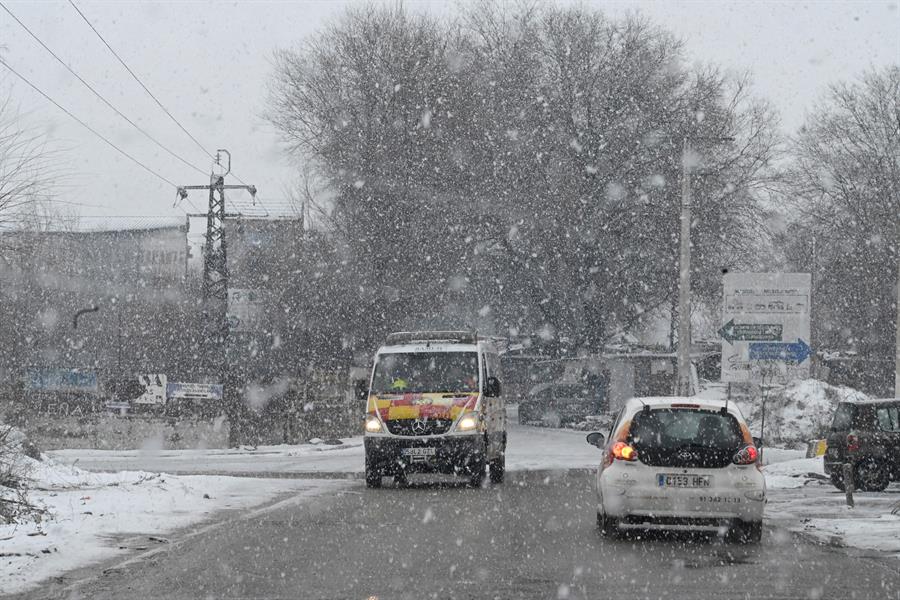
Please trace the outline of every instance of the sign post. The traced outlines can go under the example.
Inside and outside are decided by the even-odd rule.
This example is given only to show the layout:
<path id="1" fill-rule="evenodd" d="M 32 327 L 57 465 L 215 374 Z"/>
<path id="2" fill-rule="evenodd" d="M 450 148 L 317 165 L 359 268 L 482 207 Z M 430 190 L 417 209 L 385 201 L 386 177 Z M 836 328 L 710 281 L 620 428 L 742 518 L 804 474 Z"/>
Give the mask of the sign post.
<path id="1" fill-rule="evenodd" d="M 760 369 L 756 366 L 762 361 L 778 363 L 778 369 L 768 369 L 770 383 L 784 383 L 809 377 L 811 349 L 807 342 L 810 338 L 810 301 L 811 275 L 803 273 L 728 273 L 724 277 L 723 327 L 718 331 L 722 341 L 721 379 L 724 383 L 749 382 L 762 383 Z"/>
<path id="2" fill-rule="evenodd" d="M 770 386 L 809 377 L 812 350 L 806 340 L 810 340 L 810 311 L 811 275 L 800 273 L 727 273 L 724 277 L 723 325 L 719 332 L 722 342 L 721 379 L 729 384 L 736 383 L 755 383 L 761 386 L 761 403 L 760 446 L 765 445 L 765 423 Z"/>

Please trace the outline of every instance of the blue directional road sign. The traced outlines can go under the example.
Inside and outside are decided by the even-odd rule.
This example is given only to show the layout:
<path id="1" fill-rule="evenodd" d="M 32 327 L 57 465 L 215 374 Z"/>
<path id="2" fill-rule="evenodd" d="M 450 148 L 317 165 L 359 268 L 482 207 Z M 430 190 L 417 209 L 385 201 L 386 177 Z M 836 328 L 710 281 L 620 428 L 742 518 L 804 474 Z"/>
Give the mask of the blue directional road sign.
<path id="1" fill-rule="evenodd" d="M 753 342 L 749 344 L 749 356 L 750 360 L 779 360 L 789 362 L 802 363 L 811 355 L 812 350 L 808 344 L 799 338 L 798 341 L 793 343 L 769 342 Z"/>

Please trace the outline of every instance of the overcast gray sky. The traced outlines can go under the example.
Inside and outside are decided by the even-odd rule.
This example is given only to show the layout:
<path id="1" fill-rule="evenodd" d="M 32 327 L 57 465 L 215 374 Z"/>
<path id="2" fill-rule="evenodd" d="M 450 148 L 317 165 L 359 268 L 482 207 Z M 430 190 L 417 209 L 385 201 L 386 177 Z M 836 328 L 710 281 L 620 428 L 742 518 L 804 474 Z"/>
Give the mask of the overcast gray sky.
<path id="1" fill-rule="evenodd" d="M 207 149 L 226 148 L 233 154 L 233 170 L 243 180 L 258 186 L 262 203 L 279 204 L 295 170 L 282 154 L 275 132 L 261 119 L 273 48 L 292 46 L 354 3 L 346 1 L 191 3 L 76 2 L 87 17 L 158 98 Z M 831 82 L 856 78 L 863 70 L 900 62 L 900 11 L 895 1 L 716 2 L 698 1 L 584 2 L 616 15 L 637 9 L 685 39 L 689 60 L 715 63 L 725 68 L 753 72 L 756 95 L 769 98 L 780 112 L 784 129 L 790 133 L 800 126 L 806 112 Z M 68 174 L 63 191 L 67 201 L 75 203 L 82 215 L 184 215 L 183 208 L 173 208 L 174 188 L 138 167 L 91 134 L 0 67 L 0 89 L 10 90 L 30 126 L 44 130 L 53 143 L 65 149 L 58 160 Z M 206 173 L 212 160 L 172 123 L 121 67 L 68 2 L 3 2 L 42 40 L 119 109 L 166 146 Z M 177 184 L 204 184 L 209 180 L 142 137 L 79 83 L 5 12 L 0 10 L 0 46 L 3 59 L 58 102 L 168 180 Z M 451 14 L 456 3 L 407 1 L 409 9 Z M 190 198 L 202 210 L 205 197 L 197 191 Z"/>

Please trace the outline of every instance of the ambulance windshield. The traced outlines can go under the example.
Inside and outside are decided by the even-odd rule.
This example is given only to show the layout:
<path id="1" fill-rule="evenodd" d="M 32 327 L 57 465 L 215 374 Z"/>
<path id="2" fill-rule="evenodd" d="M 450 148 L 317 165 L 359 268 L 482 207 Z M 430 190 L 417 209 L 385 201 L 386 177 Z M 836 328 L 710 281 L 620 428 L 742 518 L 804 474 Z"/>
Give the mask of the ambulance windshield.
<path id="1" fill-rule="evenodd" d="M 478 391 L 478 367 L 477 352 L 416 352 L 414 353 L 399 353 L 381 354 L 376 365 L 371 392 L 376 395 L 410 393 L 469 393 Z"/>

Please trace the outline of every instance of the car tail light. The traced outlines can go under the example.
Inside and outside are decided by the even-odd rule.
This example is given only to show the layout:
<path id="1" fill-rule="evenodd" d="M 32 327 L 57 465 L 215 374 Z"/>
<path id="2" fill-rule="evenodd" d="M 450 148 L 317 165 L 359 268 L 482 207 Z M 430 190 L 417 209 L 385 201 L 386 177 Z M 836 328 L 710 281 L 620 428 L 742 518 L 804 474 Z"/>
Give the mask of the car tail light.
<path id="1" fill-rule="evenodd" d="M 753 445 L 747 445 L 742 448 L 734 455 L 733 460 L 734 463 L 740 465 L 747 465 L 756 463 L 759 457 L 758 449 Z"/>
<path id="2" fill-rule="evenodd" d="M 860 447 L 859 442 L 857 435 L 851 433 L 847 435 L 847 450 L 851 452 L 858 451 Z"/>
<path id="3" fill-rule="evenodd" d="M 619 460 L 634 461 L 637 459 L 637 452 L 634 447 L 622 441 L 618 441 L 612 446 L 611 451 L 612 457 Z"/>

